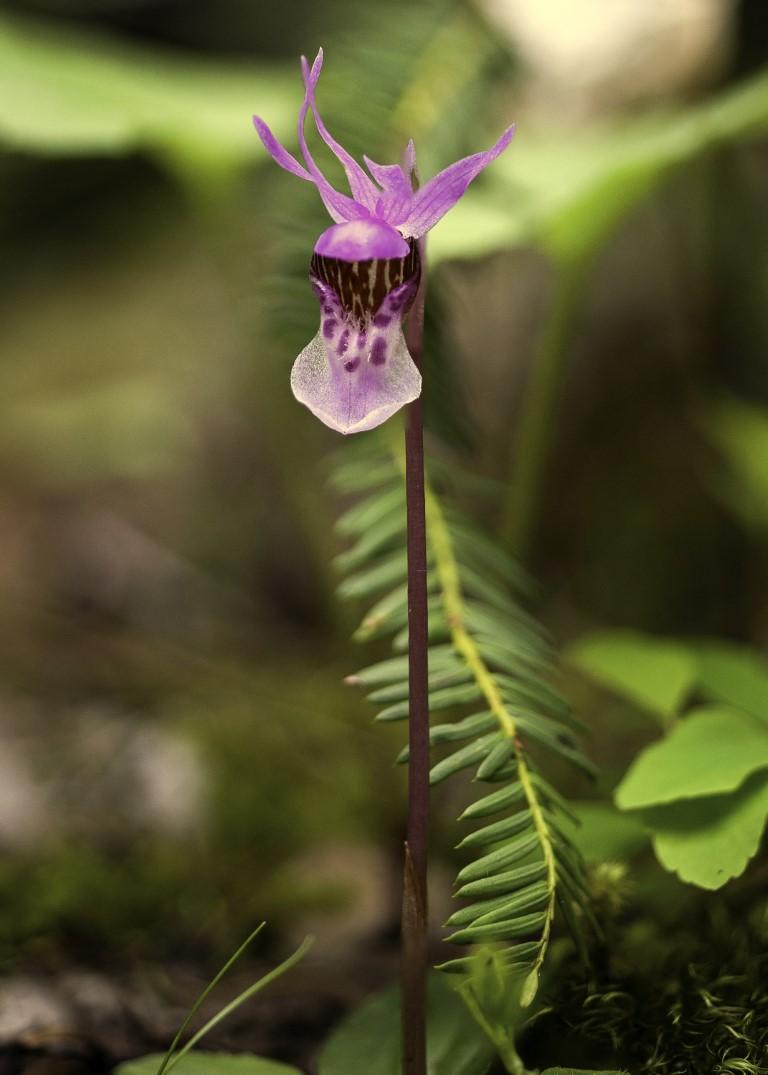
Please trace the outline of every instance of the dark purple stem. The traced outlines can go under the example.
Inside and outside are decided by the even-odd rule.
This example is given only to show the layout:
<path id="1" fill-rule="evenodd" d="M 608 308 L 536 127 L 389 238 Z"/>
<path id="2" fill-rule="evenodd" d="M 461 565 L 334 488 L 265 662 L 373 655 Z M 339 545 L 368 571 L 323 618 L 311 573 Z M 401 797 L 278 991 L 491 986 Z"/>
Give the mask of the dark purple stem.
<path id="1" fill-rule="evenodd" d="M 402 1005 L 403 1075 L 426 1075 L 427 875 L 427 852 L 429 809 L 429 739 L 427 573 L 422 396 L 407 406 L 405 421 L 405 470 L 407 517 L 409 658 L 409 744 L 407 836 L 405 850 L 402 927 Z M 424 327 L 425 269 L 424 264 L 418 293 L 405 328 L 406 343 L 415 364 L 421 369 Z"/>

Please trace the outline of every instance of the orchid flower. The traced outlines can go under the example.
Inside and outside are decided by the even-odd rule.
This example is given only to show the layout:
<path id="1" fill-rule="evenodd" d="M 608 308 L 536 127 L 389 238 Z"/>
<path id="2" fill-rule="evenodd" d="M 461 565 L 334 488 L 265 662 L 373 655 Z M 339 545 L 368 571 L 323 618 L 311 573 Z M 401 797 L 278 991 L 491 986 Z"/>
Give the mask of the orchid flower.
<path id="1" fill-rule="evenodd" d="M 418 290 L 421 271 L 420 241 L 462 196 L 472 180 L 508 146 L 515 129 L 510 125 L 491 149 L 471 155 L 451 165 L 414 191 L 415 157 L 413 142 L 409 142 L 402 165 L 381 165 L 363 156 L 368 172 L 333 138 L 323 123 L 314 96 L 323 62 L 322 48 L 311 67 L 303 56 L 301 62 L 305 93 L 298 117 L 298 139 L 303 165 L 279 143 L 265 122 L 256 115 L 252 119 L 264 146 L 279 166 L 295 176 L 314 184 L 334 224 L 321 234 L 315 245 L 309 277 L 321 308 L 320 331 L 296 358 L 290 378 L 294 396 L 331 428 L 345 434 L 373 429 L 421 393 L 421 376 L 408 351 L 401 326 Z M 316 163 L 306 143 L 305 121 L 310 109 L 320 137 L 343 166 L 352 197 L 333 189 Z"/>

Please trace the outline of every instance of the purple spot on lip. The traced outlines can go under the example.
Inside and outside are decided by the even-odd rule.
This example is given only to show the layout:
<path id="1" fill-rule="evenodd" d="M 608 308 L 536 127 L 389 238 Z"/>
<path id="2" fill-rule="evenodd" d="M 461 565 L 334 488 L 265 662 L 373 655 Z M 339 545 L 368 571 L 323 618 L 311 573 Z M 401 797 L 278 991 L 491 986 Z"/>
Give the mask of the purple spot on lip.
<path id="1" fill-rule="evenodd" d="M 358 336 L 357 343 L 357 347 L 360 349 L 364 348 L 366 341 L 367 336 L 366 332 L 361 332 Z"/>
<path id="2" fill-rule="evenodd" d="M 347 351 L 349 339 L 349 329 L 344 329 L 337 346 L 337 352 L 341 357 Z"/>
<path id="3" fill-rule="evenodd" d="M 388 326 L 391 321 L 391 317 L 385 314 L 376 314 L 373 319 L 373 325 L 377 327 L 384 328 Z"/>
<path id="4" fill-rule="evenodd" d="M 354 357 L 344 362 L 344 369 L 349 372 L 353 372 L 358 366 L 360 361 L 359 357 Z"/>
<path id="5" fill-rule="evenodd" d="M 370 360 L 373 365 L 383 365 L 386 361 L 387 356 L 386 351 L 386 340 L 382 337 L 376 337 L 373 342 L 370 354 Z"/>
<path id="6" fill-rule="evenodd" d="M 336 321 L 331 318 L 324 321 L 322 327 L 323 337 L 328 340 L 332 339 L 336 328 Z"/>

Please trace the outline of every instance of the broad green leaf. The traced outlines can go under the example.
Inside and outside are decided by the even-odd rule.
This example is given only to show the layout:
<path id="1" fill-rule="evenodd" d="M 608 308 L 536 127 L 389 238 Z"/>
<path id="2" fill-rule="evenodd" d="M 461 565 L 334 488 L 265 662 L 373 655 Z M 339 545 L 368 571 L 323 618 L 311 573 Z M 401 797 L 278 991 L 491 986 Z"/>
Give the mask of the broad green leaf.
<path id="1" fill-rule="evenodd" d="M 430 247 L 431 259 L 481 256 L 497 250 L 539 241 L 557 260 L 574 259 L 593 248 L 662 180 L 671 167 L 685 163 L 724 141 L 754 137 L 768 129 L 768 75 L 762 73 L 696 108 L 649 115 L 610 126 L 580 126 L 578 139 L 568 130 L 535 130 L 529 126 L 519 132 L 508 152 L 496 161 L 479 188 L 471 190 L 435 230 Z"/>
<path id="2" fill-rule="evenodd" d="M 258 66 L 183 58 L 179 54 L 120 43 L 92 33 L 64 30 L 61 26 L 5 14 L 0 17 L 0 140 L 14 149 L 48 154 L 125 153 L 144 148 L 178 164 L 223 173 L 245 162 L 266 159 L 250 122 L 253 111 L 265 111 L 278 136 L 293 125 L 301 85 L 295 73 L 266 72 Z"/>
<path id="3" fill-rule="evenodd" d="M 740 710 L 714 706 L 696 710 L 675 726 L 667 737 L 651 745 L 636 758 L 616 791 L 615 800 L 621 810 L 634 809 L 672 801 L 716 794 L 734 790 L 752 773 L 768 766 L 768 726 Z"/>
<path id="4" fill-rule="evenodd" d="M 609 803 L 584 801 L 570 804 L 580 824 L 574 825 L 564 818 L 562 823 L 572 841 L 587 862 L 599 862 L 616 859 L 628 859 L 648 844 L 648 835 L 640 821 L 631 815 L 622 813 Z"/>
<path id="5" fill-rule="evenodd" d="M 725 643 L 706 643 L 696 648 L 699 689 L 714 700 L 737 706 L 768 723 L 768 663 L 755 651 L 746 647 Z"/>
<path id="6" fill-rule="evenodd" d="M 566 653 L 567 660 L 594 680 L 627 698 L 664 721 L 676 715 L 695 682 L 696 666 L 694 659 L 685 647 L 679 644 L 628 631 L 610 631 L 591 634 L 572 645 Z"/>
<path id="7" fill-rule="evenodd" d="M 643 812 L 643 819 L 651 830 L 654 848 L 660 862 L 667 870 L 677 873 L 681 880 L 708 889 L 718 889 L 732 878 L 741 874 L 758 849 L 768 813 L 768 775 L 756 774 L 735 792 L 651 808 Z"/>
<path id="8" fill-rule="evenodd" d="M 339 1026 L 328 1041 L 319 1058 L 319 1075 L 351 1075 L 358 1072 L 367 1075 L 401 1075 L 400 998 L 398 989 L 389 989 L 367 1001 Z M 431 974 L 428 983 L 428 1075 L 485 1075 L 495 1054 L 492 1044 L 470 1015 L 462 1001 L 441 975 Z"/>
<path id="9" fill-rule="evenodd" d="M 183 1057 L 173 1068 L 175 1075 L 301 1075 L 298 1069 L 278 1062 L 253 1056 L 220 1053 L 192 1052 Z M 163 1054 L 153 1054 L 120 1065 L 115 1071 L 115 1075 L 156 1075 L 163 1059 Z"/>

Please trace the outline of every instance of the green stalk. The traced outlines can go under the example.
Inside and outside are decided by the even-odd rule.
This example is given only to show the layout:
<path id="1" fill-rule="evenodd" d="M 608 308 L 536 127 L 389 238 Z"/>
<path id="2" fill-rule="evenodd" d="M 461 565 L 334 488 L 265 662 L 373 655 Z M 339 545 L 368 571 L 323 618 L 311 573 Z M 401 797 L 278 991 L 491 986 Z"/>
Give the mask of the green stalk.
<path id="1" fill-rule="evenodd" d="M 587 276 L 587 258 L 582 255 L 558 260 L 555 266 L 556 273 L 549 315 L 542 331 L 523 404 L 522 412 L 514 438 L 509 470 L 509 490 L 500 523 L 500 534 L 512 554 L 520 560 L 525 560 L 534 536 L 550 445 L 554 434 L 554 425 L 569 354 L 568 347 L 576 314 L 581 307 Z"/>

